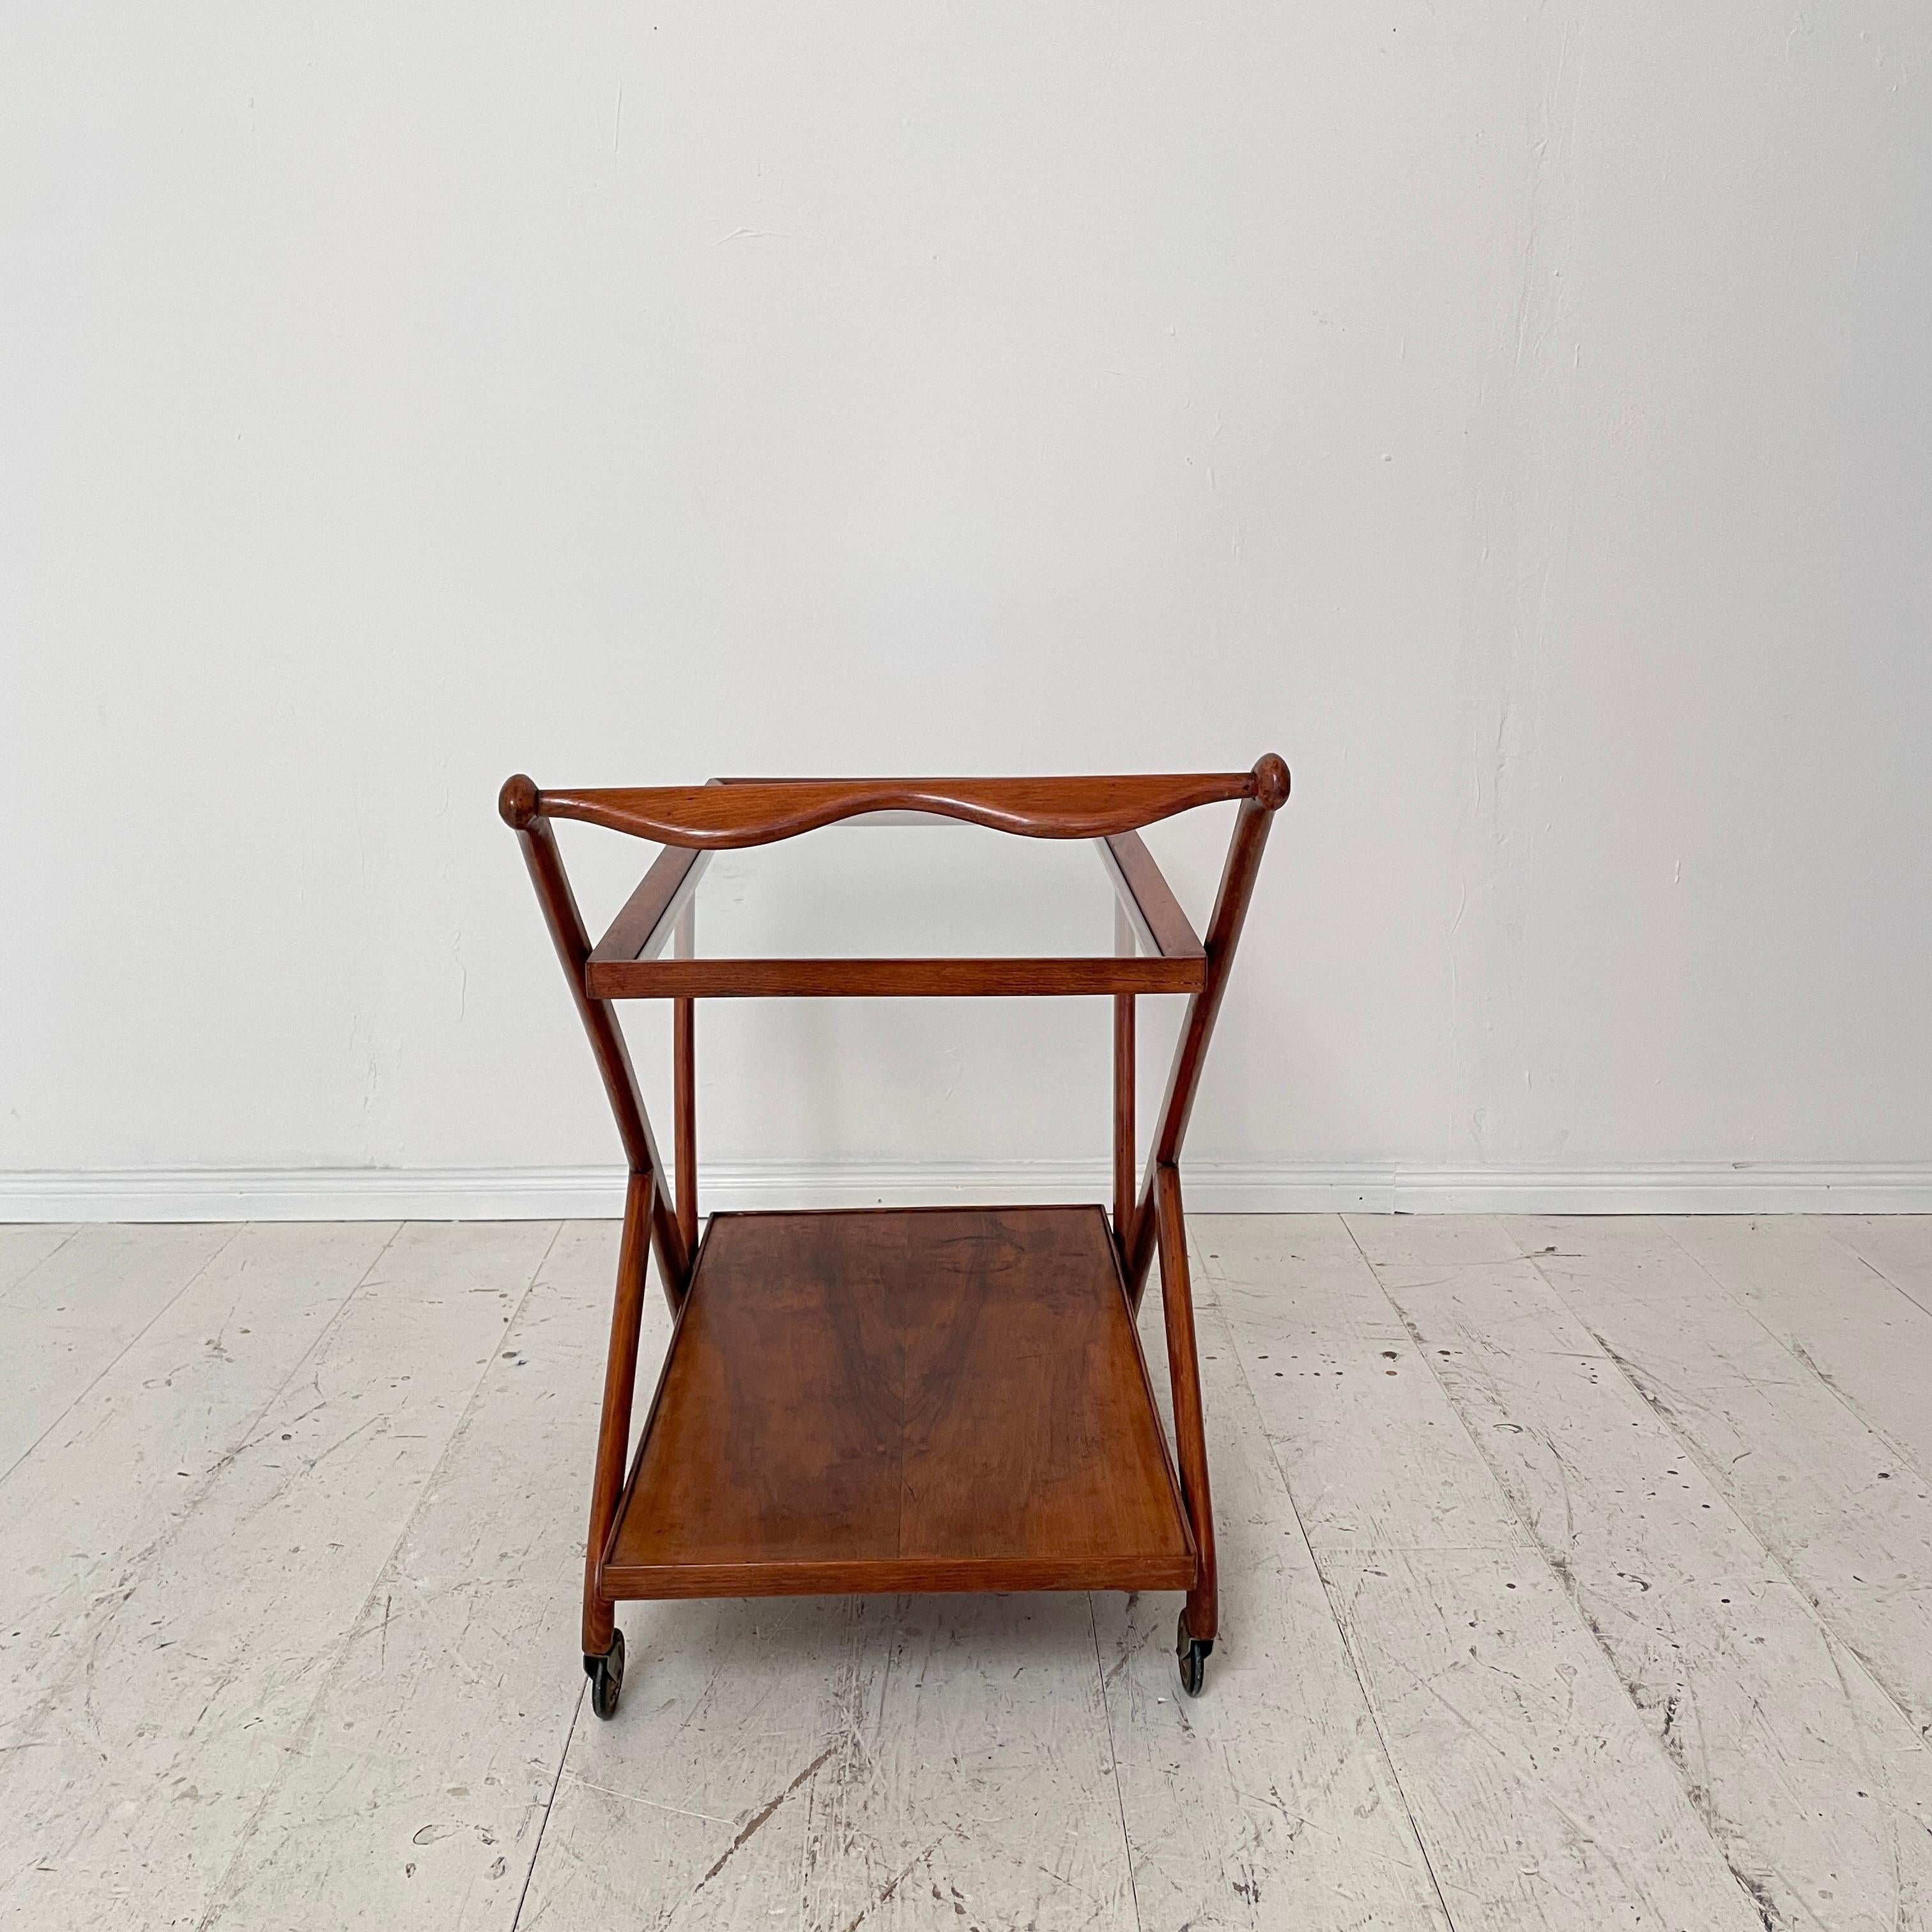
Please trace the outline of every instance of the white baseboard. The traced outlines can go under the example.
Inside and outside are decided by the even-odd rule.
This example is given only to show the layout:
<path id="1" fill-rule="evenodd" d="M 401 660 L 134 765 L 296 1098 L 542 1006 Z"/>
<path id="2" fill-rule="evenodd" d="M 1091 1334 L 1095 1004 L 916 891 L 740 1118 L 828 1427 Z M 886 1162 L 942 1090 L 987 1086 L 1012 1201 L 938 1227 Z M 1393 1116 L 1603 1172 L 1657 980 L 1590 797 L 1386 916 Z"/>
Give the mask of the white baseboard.
<path id="1" fill-rule="evenodd" d="M 1604 1214 L 1932 1213 L 1932 1162 L 1875 1165 L 1732 1162 L 1557 1169 L 1249 1162 L 1204 1157 L 1182 1162 L 1188 1207 L 1195 1213 L 1424 1212 Z M 622 1172 L 611 1168 L 190 1168 L 0 1173 L 0 1222 L 536 1219 L 614 1216 L 622 1204 Z M 1105 1198 L 1111 1190 L 1110 1168 L 1102 1160 L 1024 1162 L 718 1163 L 701 1170 L 701 1208 L 808 1208 L 982 1202 L 1012 1204 Z"/>

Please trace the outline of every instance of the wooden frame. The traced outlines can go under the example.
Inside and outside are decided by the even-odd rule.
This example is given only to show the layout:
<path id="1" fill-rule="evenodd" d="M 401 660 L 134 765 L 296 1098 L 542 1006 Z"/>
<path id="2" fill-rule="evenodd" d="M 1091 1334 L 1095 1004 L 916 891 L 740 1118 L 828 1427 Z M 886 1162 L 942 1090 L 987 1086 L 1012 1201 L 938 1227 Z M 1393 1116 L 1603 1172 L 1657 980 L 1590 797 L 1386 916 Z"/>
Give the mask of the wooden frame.
<path id="1" fill-rule="evenodd" d="M 610 1102 L 629 1171 L 586 1551 L 582 1646 L 599 1715 L 614 1713 L 623 1666 L 614 1604 L 622 1598 L 952 1588 L 1184 1588 L 1178 1642 L 1184 1686 L 1195 1692 L 1219 1624 L 1214 1529 L 1178 1160 L 1272 818 L 1289 794 L 1287 767 L 1271 754 L 1246 773 L 1030 779 L 727 780 L 698 787 L 546 792 L 518 776 L 501 793 Z M 699 1239 L 695 1120 L 695 1003 L 705 997 L 1110 995 L 1114 1011 L 1112 1220 L 1081 1208 L 879 1210 L 831 1216 L 716 1216 Z M 905 814 L 956 818 L 1024 837 L 1095 840 L 1118 896 L 1114 950 L 1095 958 L 696 958 L 692 898 L 711 850 L 770 843 L 854 818 Z M 551 827 L 562 817 L 661 842 L 664 848 L 595 947 L 590 943 Z M 1207 937 L 1197 937 L 1138 833 L 1148 824 L 1217 801 L 1239 804 Z M 611 1001 L 663 998 L 672 1003 L 676 1168 L 668 1178 Z M 1190 995 L 1142 1183 L 1136 1190 L 1136 999 L 1160 991 Z M 647 1258 L 652 1254 L 676 1322 L 636 1456 L 626 1472 Z M 1157 1254 L 1172 1384 L 1173 1448 L 1161 1434 L 1132 1319 Z M 783 1373 L 736 1374 L 733 1350 L 766 1349 Z M 1024 1365 L 1051 1360 L 1064 1349 L 1052 1390 L 1026 1388 Z M 1028 1348 L 998 1340 L 1032 1324 Z"/>

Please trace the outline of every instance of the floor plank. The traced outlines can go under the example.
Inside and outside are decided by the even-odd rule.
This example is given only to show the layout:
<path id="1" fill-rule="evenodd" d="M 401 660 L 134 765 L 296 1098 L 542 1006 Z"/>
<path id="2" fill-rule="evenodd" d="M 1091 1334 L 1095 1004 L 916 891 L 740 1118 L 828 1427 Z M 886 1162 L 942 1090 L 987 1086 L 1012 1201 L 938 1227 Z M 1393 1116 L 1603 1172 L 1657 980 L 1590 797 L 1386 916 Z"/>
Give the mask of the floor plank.
<path id="1" fill-rule="evenodd" d="M 44 1436 L 35 1449 L 0 1479 L 0 1514 L 8 1524 L 7 1562 L 0 1567 L 0 1737 L 18 1738 L 60 1671 L 154 1553 L 200 1505 L 210 1486 L 256 1435 L 262 1412 L 377 1259 L 396 1228 L 375 1224 L 246 1226 Z"/>
<path id="2" fill-rule="evenodd" d="M 1198 1234 L 1208 1292 L 1229 1318 L 1240 1360 L 1317 1558 L 1346 1549 L 1521 1547 L 1521 1533 L 1499 1504 L 1492 1477 L 1470 1449 L 1452 1410 L 1402 1375 L 1412 1348 L 1399 1316 L 1380 1292 L 1348 1229 L 1338 1216 L 1204 1219 Z"/>
<path id="3" fill-rule="evenodd" d="M 1932 1312 L 1932 1216 L 1834 1216 L 1828 1224 L 1832 1236 L 1847 1246 L 1922 1307 Z"/>
<path id="4" fill-rule="evenodd" d="M 0 1768 L 0 1816 L 22 1850 L 0 1903 L 35 1928 L 94 1927 L 128 1917 L 130 1899 L 152 1926 L 196 1925 L 286 1750 L 332 1664 L 555 1231 L 538 1224 L 406 1228 L 329 1320 L 243 1442 L 205 1473 L 182 1461 L 194 1500 L 98 1578 L 94 1600 L 62 1628 L 50 1654 L 29 1661 L 40 1693 Z M 44 1581 L 68 1562 L 58 1526 L 46 1525 Z M 101 1526 L 124 1540 L 129 1526 L 110 1519 Z"/>
<path id="5" fill-rule="evenodd" d="M 1132 1853 L 1134 1893 L 1144 1932 L 1179 1932 L 1181 1927 L 1325 1929 L 1447 1928 L 1418 1842 L 1219 1311 L 1197 1258 L 1196 1294 L 1218 1544 L 1222 1627 L 1203 1696 L 1186 1700 L 1178 1690 L 1174 1625 L 1180 1599 L 1172 1593 L 1096 1594 L 1092 1600 L 1124 1819 Z M 1140 1330 L 1157 1388 L 1168 1377 L 1156 1282 L 1143 1306 Z"/>
<path id="6" fill-rule="evenodd" d="M 1679 1244 L 1647 1250 L 1626 1241 L 1614 1252 L 1574 1235 L 1555 1252 L 1537 1255 L 1534 1265 L 1692 1454 L 1708 1478 L 1922 1735 L 1932 1735 L 1932 1488 Z"/>
<path id="7" fill-rule="evenodd" d="M 1760 1921 L 1563 1588 L 1538 1551 L 1346 1231 L 1258 1219 L 1218 1221 L 1202 1234 L 1215 1288 L 1291 1492 L 1300 1502 L 1306 1478 L 1326 1505 L 1309 1539 L 1451 1919 L 1459 1930 L 1568 1924 L 1689 1925 L 1759 1932 Z M 1316 1391 L 1316 1367 L 1355 1372 L 1368 1392 Z M 1391 1470 L 1389 1443 L 1430 1460 Z"/>
<path id="8" fill-rule="evenodd" d="M 1408 1548 L 1381 1553 L 1348 1552 L 1324 1569 L 1458 1932 L 1486 1928 L 1635 1925 L 1714 1932 L 1762 1932 L 1762 1921 L 1578 1621 L 1574 1604 L 1539 1556 Z"/>
<path id="9" fill-rule="evenodd" d="M 1922 1480 L 1932 1476 L 1932 1315 L 1832 1232 L 1828 1223 L 1818 1216 L 1685 1218 L 1667 1223 L 1670 1236 L 1907 1460 Z"/>
<path id="10" fill-rule="evenodd" d="M 0 1476 L 10 1469 L 128 1346 L 236 1236 L 232 1226 L 178 1224 L 167 1226 L 104 1225 L 80 1228 L 70 1239 L 47 1245 L 40 1258 L 0 1288 L 0 1320 L 4 1320 L 7 1346 L 0 1351 Z M 9 1230 L 8 1256 L 24 1262 L 39 1246 L 38 1230 Z"/>
<path id="11" fill-rule="evenodd" d="M 559 1929 L 668 1923 L 692 1928 L 781 1923 L 819 1932 L 867 1927 L 1130 1928 L 1136 1924 L 1118 1798 L 1112 1782 L 1091 1621 L 1084 1596 L 807 1598 L 626 1606 L 621 1613 L 637 1676 L 614 1722 L 578 1724 L 544 1834 L 520 1923 Z"/>
<path id="12" fill-rule="evenodd" d="M 1610 1659 L 1620 1682 L 1678 1768 L 1690 1797 L 1768 1924 L 1878 1929 L 1925 1924 L 1932 1910 L 1932 1753 L 1819 1616 L 1676 1438 L 1528 1262 L 1378 1268 L 1378 1276 L 1508 1497 Z M 1588 1231 L 1569 1231 L 1564 1244 L 1589 1240 Z"/>
<path id="13" fill-rule="evenodd" d="M 855 1924 L 899 1928 L 936 1926 L 1073 1928 L 1139 1926 L 1100 1690 L 1090 1606 L 1082 1594 L 901 1599 L 892 1606 L 886 1644 L 862 1644 L 852 1653 L 850 1679 L 836 1687 L 849 1742 L 842 1776 L 832 1780 L 816 1844 L 808 1832 L 802 1924 L 841 1932 Z"/>
<path id="14" fill-rule="evenodd" d="M 49 1223 L 0 1223 L 0 1305 L 5 1305 L 10 1291 L 69 1240 L 78 1231 L 75 1226 Z"/>
<path id="15" fill-rule="evenodd" d="M 208 1917 L 212 1927 L 278 1932 L 350 1927 L 507 1928 L 512 1924 L 585 1681 L 578 1658 L 584 1523 L 616 1258 L 616 1222 L 566 1226 L 498 1349 L 401 1542 L 369 1594 L 346 1646 L 311 1707 Z M 661 1297 L 648 1299 L 640 1356 L 650 1374 L 670 1327 Z"/>

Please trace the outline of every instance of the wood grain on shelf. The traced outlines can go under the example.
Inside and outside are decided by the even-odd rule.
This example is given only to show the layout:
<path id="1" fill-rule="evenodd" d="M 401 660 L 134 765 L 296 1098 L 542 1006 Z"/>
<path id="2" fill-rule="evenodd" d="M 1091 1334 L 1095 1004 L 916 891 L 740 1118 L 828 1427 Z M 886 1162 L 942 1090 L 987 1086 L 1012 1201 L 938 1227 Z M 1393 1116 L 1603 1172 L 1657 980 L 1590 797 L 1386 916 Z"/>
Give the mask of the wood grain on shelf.
<path id="1" fill-rule="evenodd" d="M 1103 1212 L 1095 1207 L 717 1216 L 711 1225 L 602 1574 L 602 1588 L 616 1598 L 963 1588 L 1190 1588 L 1197 1561 L 1127 1312 Z"/>

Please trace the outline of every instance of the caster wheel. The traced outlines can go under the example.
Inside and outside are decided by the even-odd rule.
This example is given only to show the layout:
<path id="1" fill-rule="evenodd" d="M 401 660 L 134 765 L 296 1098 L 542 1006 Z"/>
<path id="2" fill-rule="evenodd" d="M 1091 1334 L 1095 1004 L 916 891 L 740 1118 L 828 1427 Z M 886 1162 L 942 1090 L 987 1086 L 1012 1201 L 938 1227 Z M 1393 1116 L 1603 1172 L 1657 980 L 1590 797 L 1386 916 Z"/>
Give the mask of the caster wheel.
<path id="1" fill-rule="evenodd" d="M 591 1705 L 597 1718 L 608 1720 L 616 1714 L 623 1682 L 625 1658 L 624 1640 L 621 1630 L 616 1630 L 610 1651 L 604 1657 L 584 1656 L 584 1668 L 591 1681 Z"/>
<path id="2" fill-rule="evenodd" d="M 1184 1610 L 1177 1622 L 1176 1646 L 1180 1678 L 1183 1690 L 1190 1697 L 1198 1697 L 1204 1688 L 1207 1658 L 1214 1648 L 1214 1640 L 1193 1639 L 1187 1630 Z"/>

